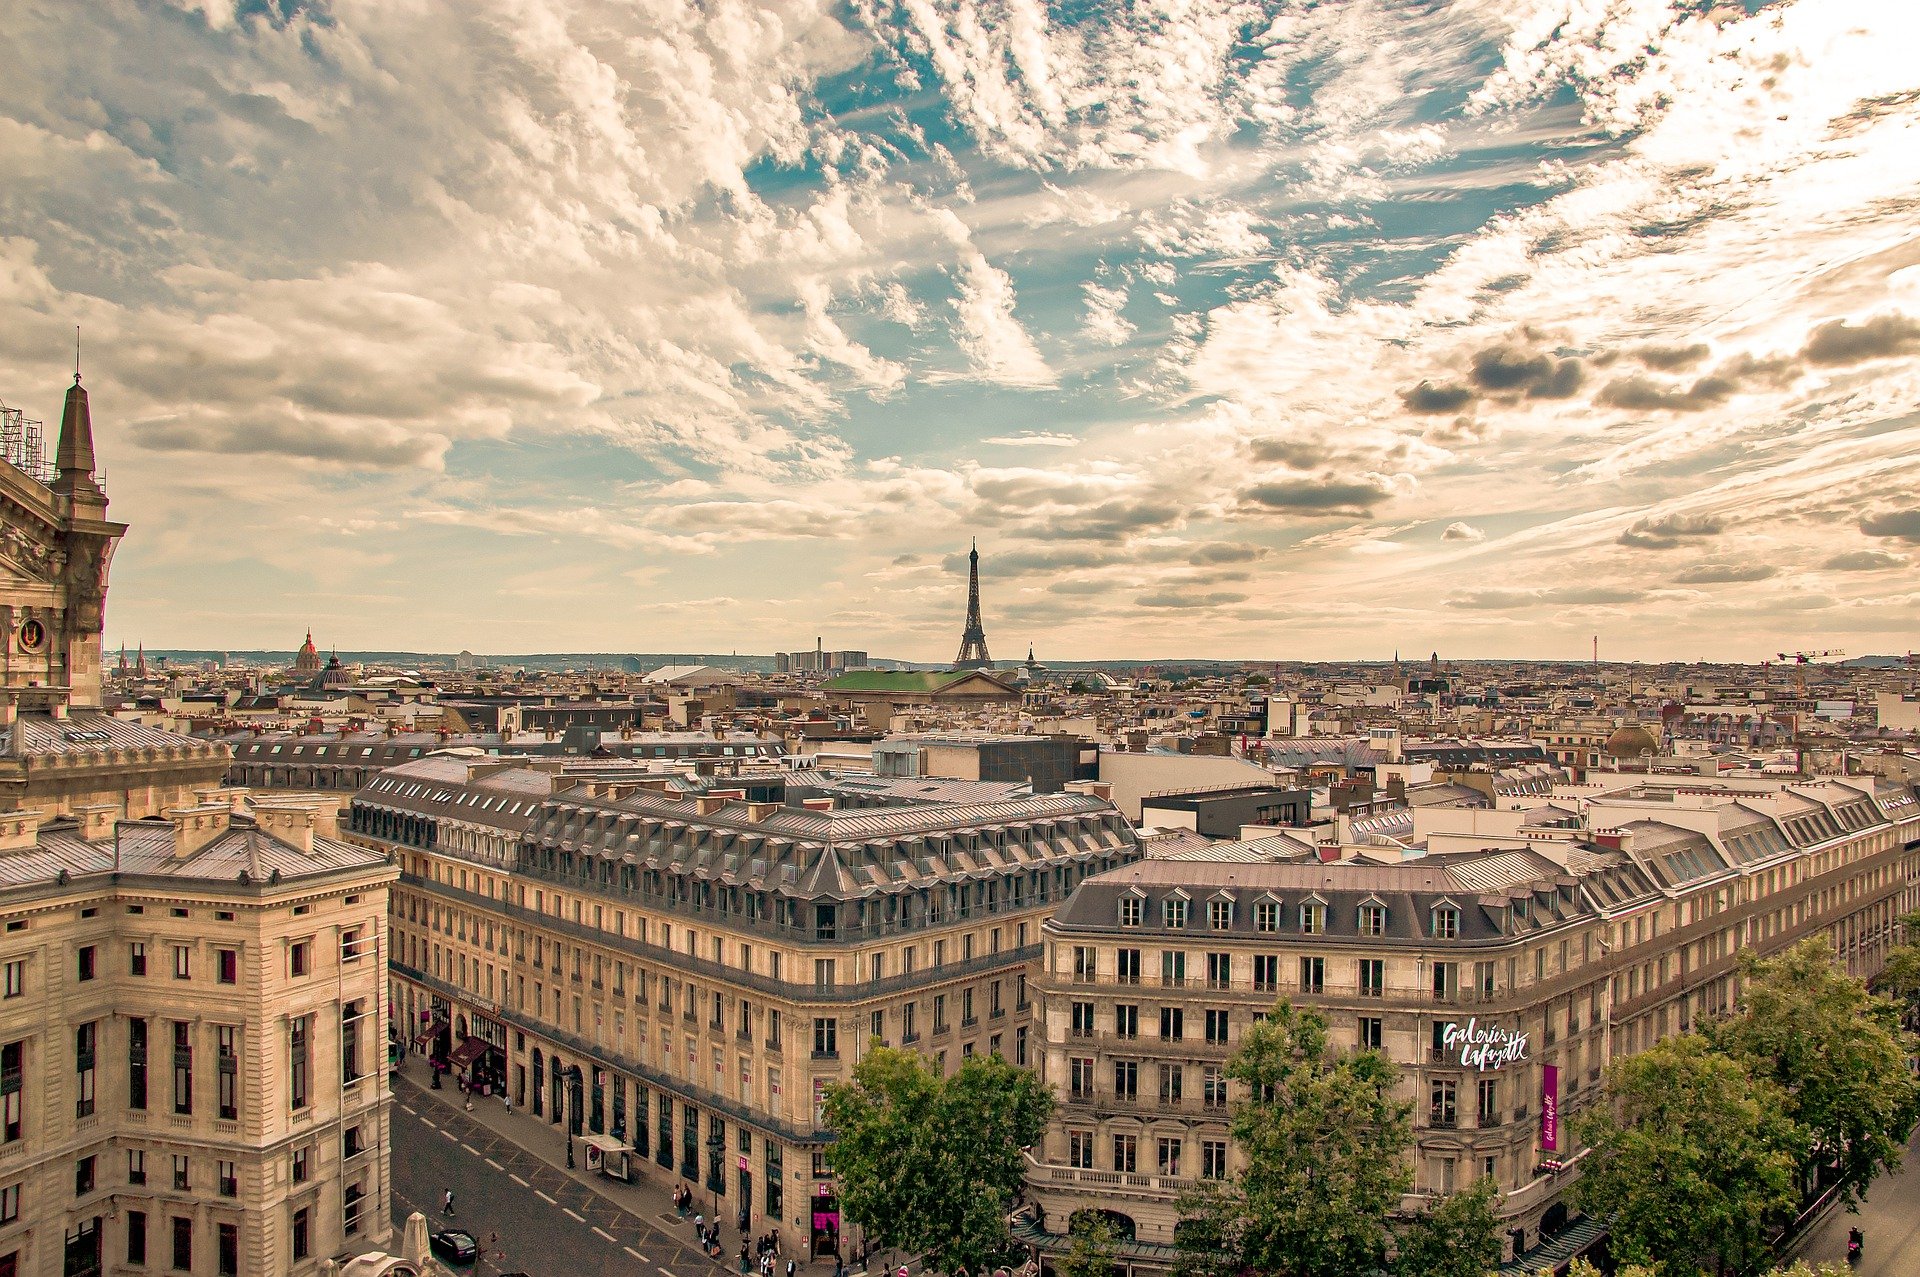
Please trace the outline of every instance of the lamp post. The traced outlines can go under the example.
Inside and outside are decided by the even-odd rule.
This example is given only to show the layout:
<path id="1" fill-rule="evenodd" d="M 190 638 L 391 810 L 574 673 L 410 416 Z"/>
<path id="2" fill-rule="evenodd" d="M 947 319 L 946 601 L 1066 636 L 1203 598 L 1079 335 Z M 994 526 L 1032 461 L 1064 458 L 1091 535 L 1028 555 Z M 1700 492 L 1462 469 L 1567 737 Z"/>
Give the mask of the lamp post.
<path id="1" fill-rule="evenodd" d="M 726 1150 L 726 1139 L 713 1128 L 710 1114 L 708 1138 L 704 1141 L 708 1159 L 707 1168 L 707 1185 L 712 1201 L 712 1217 L 717 1228 L 720 1216 L 718 1200 L 723 1169 L 721 1160 Z"/>

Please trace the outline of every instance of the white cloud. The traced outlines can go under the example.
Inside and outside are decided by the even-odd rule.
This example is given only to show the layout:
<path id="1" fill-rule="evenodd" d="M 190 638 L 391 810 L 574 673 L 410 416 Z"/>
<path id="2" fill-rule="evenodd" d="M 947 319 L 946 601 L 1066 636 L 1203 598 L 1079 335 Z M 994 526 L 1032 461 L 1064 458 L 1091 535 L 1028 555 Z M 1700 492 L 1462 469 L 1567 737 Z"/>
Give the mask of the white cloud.
<path id="1" fill-rule="evenodd" d="M 1011 279 L 1005 272 L 991 265 L 982 254 L 975 252 L 965 258 L 953 306 L 956 313 L 956 341 L 980 379 L 1015 386 L 1041 387 L 1052 385 L 1056 379 L 1015 313 L 1016 298 Z"/>

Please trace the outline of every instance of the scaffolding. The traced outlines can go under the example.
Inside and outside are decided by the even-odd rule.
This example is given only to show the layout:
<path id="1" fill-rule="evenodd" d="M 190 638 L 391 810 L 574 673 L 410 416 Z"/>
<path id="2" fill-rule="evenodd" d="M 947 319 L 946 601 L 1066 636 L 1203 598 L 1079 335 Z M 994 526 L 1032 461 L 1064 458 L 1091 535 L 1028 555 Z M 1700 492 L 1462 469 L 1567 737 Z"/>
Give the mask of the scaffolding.
<path id="1" fill-rule="evenodd" d="M 46 459 L 43 438 L 43 427 L 40 421 L 26 417 L 23 411 L 0 404 L 0 458 L 42 485 L 51 485 L 56 477 L 55 469 Z"/>

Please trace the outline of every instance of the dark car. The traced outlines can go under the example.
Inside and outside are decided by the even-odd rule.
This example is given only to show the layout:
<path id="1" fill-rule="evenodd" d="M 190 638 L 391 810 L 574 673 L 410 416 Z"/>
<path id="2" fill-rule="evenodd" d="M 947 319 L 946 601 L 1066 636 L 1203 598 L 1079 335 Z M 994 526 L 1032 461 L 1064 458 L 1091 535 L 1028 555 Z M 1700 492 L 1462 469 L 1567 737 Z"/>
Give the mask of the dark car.
<path id="1" fill-rule="evenodd" d="M 477 1242 L 473 1235 L 461 1229 L 449 1229 L 432 1234 L 429 1240 L 431 1250 L 435 1255 L 452 1262 L 464 1264 L 473 1263 L 477 1257 Z"/>

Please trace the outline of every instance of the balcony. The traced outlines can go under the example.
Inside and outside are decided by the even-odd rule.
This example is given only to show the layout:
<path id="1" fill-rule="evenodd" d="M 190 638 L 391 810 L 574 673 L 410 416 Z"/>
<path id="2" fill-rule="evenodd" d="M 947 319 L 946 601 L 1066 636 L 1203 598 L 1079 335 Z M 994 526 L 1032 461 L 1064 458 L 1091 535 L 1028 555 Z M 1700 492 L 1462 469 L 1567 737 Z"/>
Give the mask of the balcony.
<path id="1" fill-rule="evenodd" d="M 1193 1189 L 1198 1182 L 1192 1178 L 1068 1167 L 1063 1165 L 1037 1163 L 1028 1155 L 1029 1179 L 1048 1186 L 1092 1191 L 1104 1196 L 1174 1198 Z"/>

